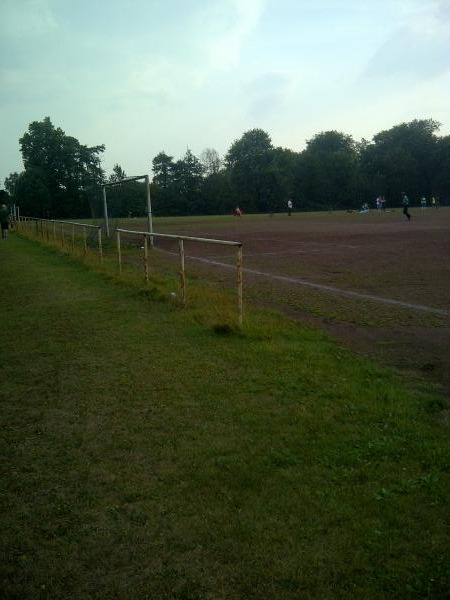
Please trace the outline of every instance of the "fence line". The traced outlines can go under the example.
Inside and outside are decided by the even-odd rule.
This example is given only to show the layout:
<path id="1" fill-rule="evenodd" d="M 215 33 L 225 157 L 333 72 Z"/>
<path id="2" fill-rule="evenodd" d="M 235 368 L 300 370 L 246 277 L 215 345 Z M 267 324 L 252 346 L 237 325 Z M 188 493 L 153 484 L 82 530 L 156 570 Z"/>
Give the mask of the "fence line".
<path id="1" fill-rule="evenodd" d="M 212 244 L 236 247 L 236 276 L 237 298 L 237 315 L 238 325 L 242 327 L 243 319 L 243 266 L 242 243 L 240 242 L 188 236 L 168 234 L 160 234 L 122 229 L 116 229 L 119 273 L 121 273 L 122 269 L 121 234 L 133 235 L 137 235 L 142 237 L 144 241 L 144 258 L 143 258 L 145 278 L 148 282 L 150 267 L 149 262 L 148 245 L 147 241 L 150 237 L 151 246 L 153 237 L 160 238 L 178 240 L 180 263 L 180 280 L 181 302 L 184 307 L 186 304 L 186 281 L 185 258 L 185 251 L 184 242 L 192 242 Z"/>
<path id="2" fill-rule="evenodd" d="M 186 287 L 185 242 L 191 242 L 211 244 L 234 247 L 236 248 L 236 277 L 237 299 L 237 318 L 238 324 L 241 328 L 243 321 L 243 264 L 242 243 L 239 242 L 207 238 L 139 231 L 122 229 L 116 229 L 117 256 L 119 273 L 122 274 L 122 241 L 121 234 L 134 235 L 140 236 L 143 240 L 143 263 L 145 279 L 148 283 L 152 266 L 150 258 L 149 245 L 153 246 L 153 237 L 177 240 L 180 260 L 180 280 L 181 304 L 185 307 L 187 298 Z M 82 246 L 84 255 L 87 255 L 87 230 L 97 230 L 97 241 L 100 263 L 103 264 L 103 246 L 101 226 L 69 221 L 21 216 L 15 220 L 15 225 L 18 231 L 28 235 L 57 243 L 63 248 L 67 247 L 73 253 L 75 249 L 75 233 L 77 227 L 82 229 Z M 66 240 L 66 226 L 71 228 L 68 233 L 70 240 Z M 57 225 L 60 225 L 58 234 Z"/>
<path id="3" fill-rule="evenodd" d="M 87 229 L 97 230 L 97 243 L 100 262 L 103 263 L 103 250 L 101 226 L 81 223 L 77 222 L 38 218 L 23 216 L 19 216 L 14 223 L 18 231 L 29 234 L 34 230 L 35 236 L 50 241 L 51 238 L 54 242 L 58 241 L 57 228 L 57 224 L 60 224 L 60 243 L 62 248 L 65 248 L 66 238 L 65 226 L 71 226 L 71 249 L 73 253 L 75 249 L 75 228 L 81 228 L 83 239 L 83 254 L 87 255 Z"/>

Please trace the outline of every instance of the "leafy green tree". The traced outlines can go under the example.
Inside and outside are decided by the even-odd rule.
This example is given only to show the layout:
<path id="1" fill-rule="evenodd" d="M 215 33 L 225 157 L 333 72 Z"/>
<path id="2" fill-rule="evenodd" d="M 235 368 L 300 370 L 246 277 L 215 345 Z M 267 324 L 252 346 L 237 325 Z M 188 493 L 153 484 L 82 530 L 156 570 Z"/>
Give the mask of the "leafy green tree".
<path id="1" fill-rule="evenodd" d="M 19 177 L 19 174 L 16 172 L 12 172 L 5 180 L 5 188 L 11 198 L 15 199 L 16 197 L 16 188 Z"/>
<path id="2" fill-rule="evenodd" d="M 428 120 L 414 120 L 409 123 L 403 123 L 375 135 L 371 144 L 367 145 L 361 156 L 361 166 L 367 176 L 371 178 L 381 193 L 385 195 L 392 204 L 400 203 L 401 192 L 406 191 L 411 199 L 418 201 L 421 196 L 430 196 L 432 192 L 432 184 L 436 175 L 438 140 L 435 134 L 439 130 L 440 124 L 429 118 Z"/>
<path id="3" fill-rule="evenodd" d="M 104 145 L 89 147 L 81 144 L 73 137 L 67 136 L 61 128 L 55 128 L 47 116 L 42 122 L 35 121 L 30 124 L 28 130 L 19 140 L 26 176 L 22 178 L 21 185 L 16 187 L 17 201 L 21 206 L 30 205 L 30 200 L 22 194 L 29 193 L 28 184 L 34 182 L 37 186 L 32 195 L 35 204 L 29 208 L 33 213 L 33 208 L 41 214 L 43 210 L 53 217 L 75 217 L 89 214 L 89 200 L 94 188 L 99 186 L 104 180 L 104 173 L 101 167 L 100 155 L 104 150 Z"/>
<path id="4" fill-rule="evenodd" d="M 113 168 L 113 172 L 109 177 L 109 183 L 114 183 L 119 182 L 124 180 L 127 176 L 124 170 L 119 164 L 115 164 Z"/>
<path id="5" fill-rule="evenodd" d="M 299 154 L 289 149 L 279 147 L 274 150 L 274 159 L 272 169 L 276 174 L 276 178 L 278 190 L 272 206 L 273 210 L 286 210 L 287 200 L 293 200 L 297 209 L 302 205 L 302 200 L 301 196 L 296 188 L 296 173 L 298 168 L 299 158 Z"/>
<path id="6" fill-rule="evenodd" d="M 319 133 L 307 142 L 307 148 L 299 158 L 297 174 L 297 190 L 304 199 L 305 207 L 309 209 L 330 209 L 355 208 L 357 203 L 358 159 L 357 146 L 351 136 L 333 130 Z"/>
<path id="7" fill-rule="evenodd" d="M 22 216 L 39 216 L 45 218 L 49 218 L 53 215 L 51 213 L 52 207 L 51 194 L 47 186 L 44 174 L 39 168 L 29 167 L 19 175 L 15 185 L 14 198 L 15 203 L 19 205 Z"/>
<path id="8" fill-rule="evenodd" d="M 222 161 L 219 154 L 215 149 L 211 148 L 207 148 L 201 153 L 200 160 L 203 168 L 203 172 L 206 177 L 218 174 L 221 169 L 222 165 Z"/>
<path id="9" fill-rule="evenodd" d="M 199 159 L 188 149 L 184 157 L 176 162 L 174 166 L 174 187 L 177 193 L 177 207 L 181 214 L 200 214 L 204 209 L 202 192 L 203 174 L 203 168 Z"/>
<path id="10" fill-rule="evenodd" d="M 167 189 L 174 183 L 174 170 L 175 166 L 173 161 L 173 157 L 168 155 L 163 150 L 152 160 L 153 182 L 162 189 Z"/>
<path id="11" fill-rule="evenodd" d="M 276 167 L 274 149 L 270 136 L 264 131 L 260 129 L 255 129 L 245 132 L 242 137 L 234 142 L 228 152 L 225 159 L 226 167 L 230 175 L 230 179 L 233 186 L 236 199 L 236 203 L 240 204 L 248 212 L 265 212 L 273 209 L 273 205 L 280 193 L 280 179 L 279 172 Z"/>
<path id="12" fill-rule="evenodd" d="M 435 170 L 432 185 L 432 194 L 440 198 L 441 203 L 445 203 L 445 199 L 450 200 L 450 135 L 437 139 L 436 151 Z"/>
<path id="13" fill-rule="evenodd" d="M 222 170 L 217 173 L 212 173 L 205 178 L 202 185 L 203 207 L 204 214 L 231 214 L 234 208 L 236 201 L 229 175 L 227 171 Z"/>

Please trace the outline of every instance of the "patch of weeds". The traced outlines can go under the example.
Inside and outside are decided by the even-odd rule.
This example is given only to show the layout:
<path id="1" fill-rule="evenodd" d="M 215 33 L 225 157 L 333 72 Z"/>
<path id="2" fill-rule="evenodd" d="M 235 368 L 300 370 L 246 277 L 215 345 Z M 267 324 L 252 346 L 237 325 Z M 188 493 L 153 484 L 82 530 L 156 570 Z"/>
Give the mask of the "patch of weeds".
<path id="1" fill-rule="evenodd" d="M 449 408 L 448 403 L 445 402 L 443 398 L 441 398 L 437 397 L 432 399 L 426 404 L 425 409 L 427 412 L 433 414 L 438 413 L 445 410 Z"/>
<path id="2" fill-rule="evenodd" d="M 375 499 L 380 501 L 395 495 L 403 495 L 408 494 L 415 490 L 427 488 L 430 489 L 439 481 L 440 477 L 437 473 L 430 473 L 419 477 L 403 480 L 397 485 L 395 485 L 390 488 L 386 488 L 384 487 L 376 494 Z"/>
<path id="3" fill-rule="evenodd" d="M 138 296 L 148 299 L 152 301 L 161 302 L 167 301 L 167 298 L 156 286 L 152 285 L 144 288 L 141 288 L 138 292 Z"/>
<path id="4" fill-rule="evenodd" d="M 434 363 L 425 363 L 420 367 L 422 371 L 426 372 L 430 372 L 434 371 L 437 367 L 438 366 Z"/>
<path id="5" fill-rule="evenodd" d="M 293 467 L 299 464 L 299 458 L 288 449 L 273 449 L 267 457 L 265 461 L 266 465 L 269 469 L 280 469 Z"/>
<path id="6" fill-rule="evenodd" d="M 195 584 L 191 583 L 186 583 L 182 588 L 177 596 L 180 600 L 201 600 L 205 597 Z"/>
<path id="7" fill-rule="evenodd" d="M 240 332 L 239 331 L 236 326 L 226 323 L 217 323 L 213 324 L 212 329 L 215 334 L 219 336 L 230 336 Z"/>

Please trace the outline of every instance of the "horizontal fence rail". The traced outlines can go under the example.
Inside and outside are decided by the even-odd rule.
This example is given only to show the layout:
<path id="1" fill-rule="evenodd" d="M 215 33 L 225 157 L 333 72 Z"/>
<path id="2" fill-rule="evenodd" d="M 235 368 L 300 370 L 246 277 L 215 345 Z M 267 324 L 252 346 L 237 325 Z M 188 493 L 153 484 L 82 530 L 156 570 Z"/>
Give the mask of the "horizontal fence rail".
<path id="1" fill-rule="evenodd" d="M 186 306 L 186 283 L 185 260 L 185 253 L 184 242 L 193 242 L 235 247 L 236 249 L 236 276 L 237 298 L 237 315 L 238 325 L 242 327 L 243 319 L 243 264 L 242 243 L 240 242 L 188 236 L 168 234 L 161 234 L 123 229 L 116 229 L 118 263 L 119 273 L 122 273 L 122 253 L 121 249 L 122 241 L 121 234 L 140 236 L 143 240 L 144 261 L 144 270 L 146 282 L 148 281 L 150 273 L 150 264 L 148 248 L 148 241 L 150 237 L 150 244 L 153 245 L 153 238 L 160 238 L 178 240 L 180 263 L 180 288 L 182 305 Z"/>
<path id="2" fill-rule="evenodd" d="M 68 241 L 67 236 L 70 235 L 70 242 L 73 253 L 75 246 L 75 232 L 82 230 L 83 250 L 84 254 L 87 255 L 87 230 L 97 230 L 97 240 L 100 262 L 103 262 L 103 252 L 102 233 L 101 226 L 68 221 L 21 216 L 16 219 L 15 224 L 18 231 L 29 234 L 33 232 L 38 237 L 51 241 L 60 242 L 63 249 Z M 69 227 L 71 232 L 66 232 Z"/>

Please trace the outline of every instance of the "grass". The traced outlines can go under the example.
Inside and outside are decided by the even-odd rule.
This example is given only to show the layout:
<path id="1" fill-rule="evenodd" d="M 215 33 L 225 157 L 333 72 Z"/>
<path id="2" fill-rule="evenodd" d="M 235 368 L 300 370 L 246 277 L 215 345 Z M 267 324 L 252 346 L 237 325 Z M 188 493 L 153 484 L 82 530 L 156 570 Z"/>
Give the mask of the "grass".
<path id="1" fill-rule="evenodd" d="M 165 283 L 155 280 L 147 293 L 129 277 L 120 281 L 110 272 L 101 272 L 33 242 L 12 236 L 0 246 L 3 371 L 1 448 L 5 463 L 1 484 L 2 515 L 0 580 L 4 598 L 122 598 L 160 598 L 189 600 L 259 598 L 447 598 L 450 587 L 449 503 L 450 487 L 450 435 L 439 416 L 449 408 L 448 401 L 431 388 L 416 384 L 351 354 L 322 333 L 265 310 L 248 309 L 245 328 L 239 333 L 213 311 L 202 316 L 207 305 L 221 306 L 221 293 L 190 281 L 193 303 L 186 312 L 170 301 Z"/>

